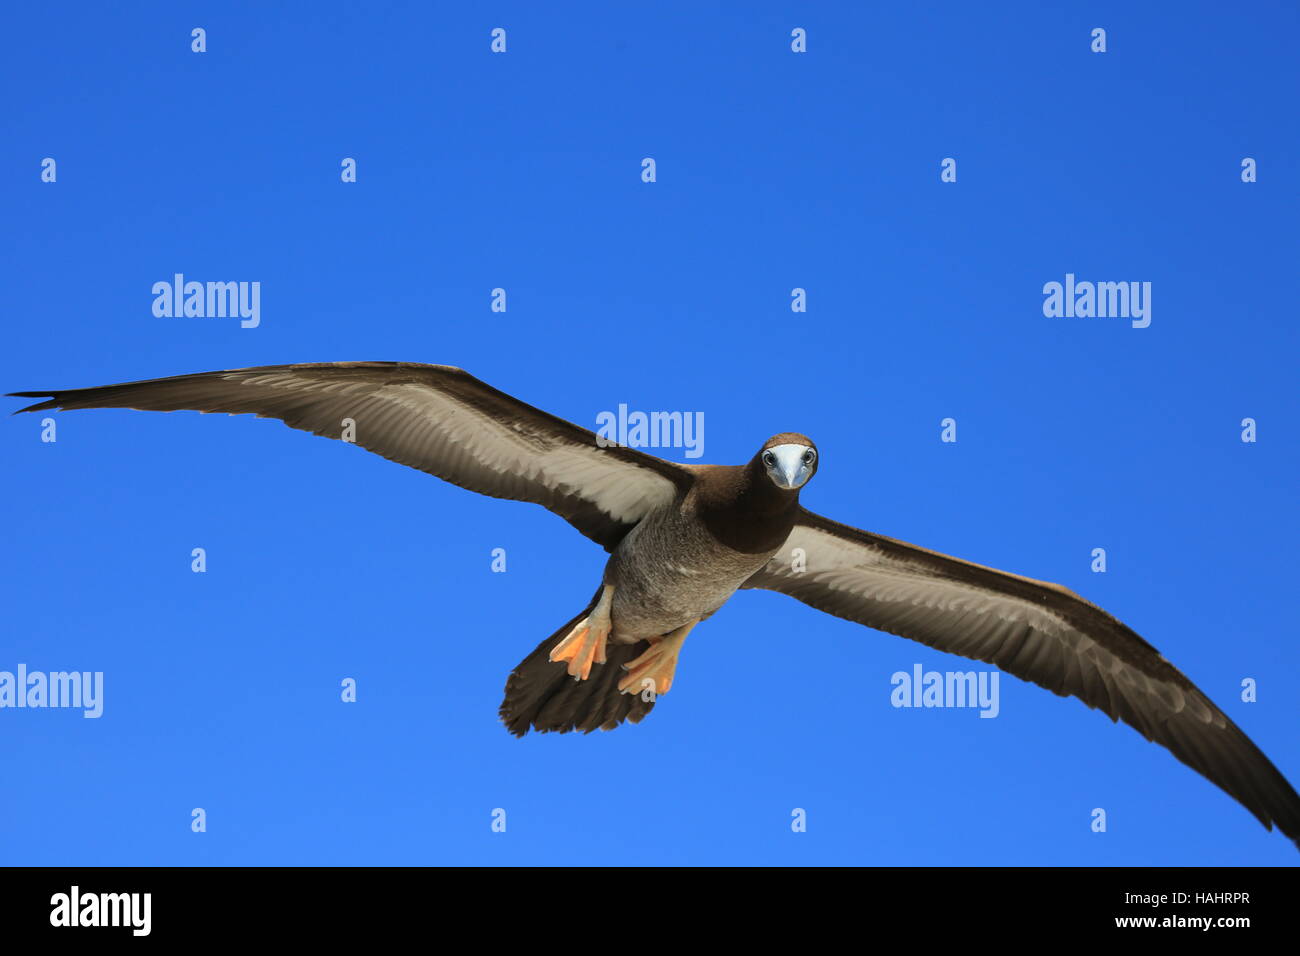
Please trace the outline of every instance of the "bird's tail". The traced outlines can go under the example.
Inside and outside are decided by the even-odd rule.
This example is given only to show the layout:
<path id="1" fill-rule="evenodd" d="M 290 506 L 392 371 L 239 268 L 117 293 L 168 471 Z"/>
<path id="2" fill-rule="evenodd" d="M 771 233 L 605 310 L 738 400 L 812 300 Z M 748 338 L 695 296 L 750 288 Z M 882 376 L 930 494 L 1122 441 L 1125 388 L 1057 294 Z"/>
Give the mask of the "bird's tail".
<path id="1" fill-rule="evenodd" d="M 593 610 L 600 596 L 599 591 L 586 608 L 544 641 L 514 669 L 508 679 L 499 714 L 510 733 L 522 737 L 529 731 L 566 733 L 575 730 L 587 733 L 597 729 L 612 730 L 626 720 L 638 723 L 654 708 L 652 694 L 621 693 L 618 687 L 619 680 L 626 675 L 622 665 L 644 653 L 650 645 L 645 641 L 629 644 L 608 643 L 606 651 L 607 661 L 593 665 L 588 680 L 576 680 L 568 675 L 564 661 L 550 662 L 549 654 L 569 632 Z"/>

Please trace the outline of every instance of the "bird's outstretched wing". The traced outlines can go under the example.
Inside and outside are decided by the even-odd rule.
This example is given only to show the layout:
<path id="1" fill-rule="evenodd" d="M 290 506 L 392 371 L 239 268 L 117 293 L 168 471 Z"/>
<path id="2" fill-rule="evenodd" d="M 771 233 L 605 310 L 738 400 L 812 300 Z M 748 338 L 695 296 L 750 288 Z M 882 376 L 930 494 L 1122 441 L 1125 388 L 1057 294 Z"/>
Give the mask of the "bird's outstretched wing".
<path id="1" fill-rule="evenodd" d="M 1300 797 L 1273 764 L 1236 725 L 1158 651 L 1117 619 L 1065 588 L 981 566 L 847 526 L 801 509 L 800 518 L 781 551 L 743 586 L 780 591 L 819 610 L 946 651 L 985 662 L 1064 697 L 1070 695 L 1130 725 L 1231 795 L 1270 829 L 1275 825 L 1300 846 Z"/>
<path id="2" fill-rule="evenodd" d="M 536 502 L 566 519 L 582 533 L 610 550 L 646 513 L 688 490 L 695 477 L 682 466 L 622 446 L 599 447 L 594 433 L 524 403 L 453 367 L 410 363 L 356 362 L 271 366 L 201 373 L 82 389 L 11 393 L 16 396 L 48 399 L 20 410 L 122 408 L 162 411 L 189 410 L 275 417 L 291 427 L 334 439 L 346 437 L 365 449 L 490 497 Z"/>

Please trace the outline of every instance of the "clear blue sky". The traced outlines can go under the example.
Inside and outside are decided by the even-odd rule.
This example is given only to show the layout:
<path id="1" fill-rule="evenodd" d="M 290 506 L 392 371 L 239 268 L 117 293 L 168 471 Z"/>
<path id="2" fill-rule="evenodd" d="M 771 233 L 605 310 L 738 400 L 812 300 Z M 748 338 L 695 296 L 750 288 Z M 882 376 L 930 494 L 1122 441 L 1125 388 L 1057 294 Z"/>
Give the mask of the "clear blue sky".
<path id="1" fill-rule="evenodd" d="M 823 464 L 803 503 L 841 521 L 1073 588 L 1133 626 L 1225 708 L 1293 781 L 1300 780 L 1300 655 L 1295 626 L 1297 441 L 1295 281 L 1300 217 L 1295 4 L 1267 1 L 1227 16 L 1218 4 L 350 4 L 325 2 L 272 11 L 264 3 L 16 5 L 0 43 L 5 125 L 0 161 L 5 307 L 2 390 L 63 388 L 275 362 L 386 359 L 454 364 L 531 403 L 587 426 L 616 406 L 704 412 L 707 462 L 742 462 L 774 431 L 799 430 L 817 439 Z M 817 613 L 779 594 L 743 592 L 688 640 L 675 687 L 645 723 L 594 736 L 508 736 L 495 717 L 508 670 L 587 601 L 606 555 L 544 509 L 483 498 L 345 446 L 249 418 L 87 411 L 57 415 L 57 444 L 41 443 L 39 416 L 3 419 L 0 669 L 104 671 L 105 712 L 0 710 L 0 862 L 27 864 L 507 863 L 676 864 L 1295 864 L 1295 848 L 1162 749 L 1078 703 L 1005 676 L 999 715 L 891 708 L 889 675 L 900 669 L 967 670 L 963 660 Z M 193 279 L 260 281 L 262 322 L 153 316 L 151 286 L 180 272 Z M 1152 282 L 1152 322 L 1043 316 L 1043 285 L 1065 277 Z M 339 702 L 342 678 L 358 680 L 358 703 Z M 957 419 L 957 444 L 939 442 L 942 418 Z M 507 29 L 507 54 L 489 52 L 493 27 Z M 207 53 L 190 52 L 191 28 L 207 29 Z M 790 52 L 792 28 L 807 29 L 808 53 Z M 342 158 L 358 160 L 358 182 L 340 182 Z M 1107 53 L 1089 51 L 1092 28 L 1107 29 Z M 957 159 L 958 182 L 939 182 L 943 158 Z M 1242 158 L 1258 160 L 1258 183 L 1241 182 Z M 207 810 L 208 833 L 190 832 L 192 808 Z M 792 288 L 807 289 L 808 312 L 790 311 Z M 1258 680 L 1258 703 L 1238 700 L 1246 677 Z M 508 312 L 489 311 L 494 287 L 507 289 Z M 1240 441 L 1242 418 L 1258 421 L 1258 442 Z M 208 572 L 190 572 L 194 547 L 207 549 Z M 641 182 L 642 158 L 656 158 L 658 182 Z M 1090 832 L 1094 807 L 1108 811 L 1108 832 Z M 39 181 L 44 157 L 57 160 L 57 183 Z M 791 833 L 792 809 L 807 810 L 808 832 Z M 496 547 L 508 550 L 508 573 L 490 572 Z M 490 832 L 492 809 L 507 810 L 507 832 Z M 1107 573 L 1089 570 L 1095 547 L 1107 549 Z"/>

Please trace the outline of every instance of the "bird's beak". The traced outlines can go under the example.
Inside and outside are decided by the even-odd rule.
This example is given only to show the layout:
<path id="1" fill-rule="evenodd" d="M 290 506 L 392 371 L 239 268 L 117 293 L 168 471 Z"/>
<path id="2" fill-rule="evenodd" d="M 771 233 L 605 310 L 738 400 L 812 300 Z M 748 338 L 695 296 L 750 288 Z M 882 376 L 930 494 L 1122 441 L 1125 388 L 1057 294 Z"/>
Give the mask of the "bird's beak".
<path id="1" fill-rule="evenodd" d="M 794 490 L 799 488 L 806 482 L 808 475 L 808 467 L 802 460 L 807 448 L 800 445 L 788 444 L 774 447 L 769 450 L 776 460 L 768 469 L 774 483 L 783 490 Z"/>
<path id="2" fill-rule="evenodd" d="M 781 489 L 791 490 L 796 487 L 802 465 L 798 459 L 791 460 L 778 459 L 776 471 L 776 483 Z"/>

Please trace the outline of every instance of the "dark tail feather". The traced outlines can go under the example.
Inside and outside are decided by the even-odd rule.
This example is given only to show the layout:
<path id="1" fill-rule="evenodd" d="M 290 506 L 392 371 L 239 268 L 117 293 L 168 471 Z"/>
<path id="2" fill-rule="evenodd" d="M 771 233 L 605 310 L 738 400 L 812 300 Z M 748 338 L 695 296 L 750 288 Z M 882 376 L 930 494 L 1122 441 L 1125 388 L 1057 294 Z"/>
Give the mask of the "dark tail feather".
<path id="1" fill-rule="evenodd" d="M 649 645 L 645 640 L 632 645 L 607 644 L 607 662 L 593 665 L 590 677 L 582 682 L 567 675 L 565 663 L 549 661 L 549 653 L 596 604 L 594 597 L 588 607 L 544 641 L 515 668 L 508 679 L 499 713 L 508 730 L 520 738 L 531 730 L 565 733 L 576 730 L 588 733 L 597 729 L 612 730 L 626 720 L 638 723 L 654 708 L 654 701 L 644 701 L 638 693 L 622 694 L 617 684 L 626 673 L 621 666 L 645 652 Z"/>

